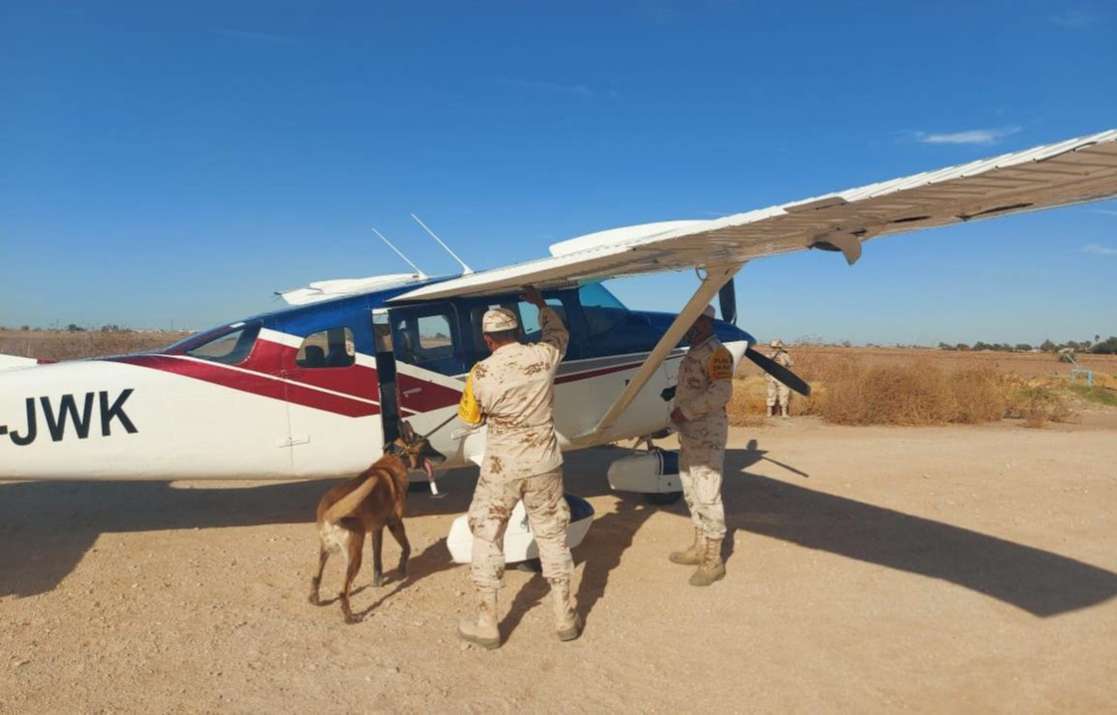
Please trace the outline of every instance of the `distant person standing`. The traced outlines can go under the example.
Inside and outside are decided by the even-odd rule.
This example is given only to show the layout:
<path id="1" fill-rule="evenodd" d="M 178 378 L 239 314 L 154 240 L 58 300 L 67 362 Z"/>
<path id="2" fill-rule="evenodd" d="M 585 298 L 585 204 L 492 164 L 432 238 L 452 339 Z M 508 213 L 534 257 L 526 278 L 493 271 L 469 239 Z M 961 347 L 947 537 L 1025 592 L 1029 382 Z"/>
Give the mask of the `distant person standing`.
<path id="1" fill-rule="evenodd" d="M 770 374 L 766 374 L 767 386 L 767 400 L 768 416 L 776 416 L 778 408 L 780 414 L 785 418 L 789 417 L 790 389 Z M 770 346 L 774 351 L 769 357 L 779 365 L 789 369 L 793 362 L 782 341 L 778 338 L 771 341 Z"/>

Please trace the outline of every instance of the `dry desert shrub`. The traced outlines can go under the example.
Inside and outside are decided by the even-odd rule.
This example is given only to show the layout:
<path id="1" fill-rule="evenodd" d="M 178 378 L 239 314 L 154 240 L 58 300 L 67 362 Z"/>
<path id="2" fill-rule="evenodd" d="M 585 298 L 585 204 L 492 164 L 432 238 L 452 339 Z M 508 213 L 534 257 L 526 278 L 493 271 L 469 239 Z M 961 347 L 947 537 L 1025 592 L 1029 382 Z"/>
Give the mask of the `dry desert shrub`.
<path id="1" fill-rule="evenodd" d="M 1005 416 L 1024 420 L 1024 426 L 1032 428 L 1041 428 L 1048 422 L 1066 422 L 1071 420 L 1074 415 L 1065 397 L 1050 385 L 1034 383 L 1020 383 L 1011 388 L 1008 398 Z"/>
<path id="2" fill-rule="evenodd" d="M 1045 390 L 1043 398 L 1023 399 L 1018 385 L 1011 379 L 990 368 L 973 368 L 945 371 L 923 360 L 909 365 L 865 368 L 858 365 L 849 365 L 829 383 L 821 398 L 821 415 L 830 422 L 854 425 L 880 424 L 899 425 L 973 424 L 995 421 L 1014 414 L 1012 406 L 1017 404 L 1019 412 L 1031 415 L 1046 415 L 1046 419 L 1061 421 L 1069 418 L 1069 410 L 1063 411 L 1058 405 L 1066 406 L 1053 391 Z"/>
<path id="3" fill-rule="evenodd" d="M 736 426 L 756 426 L 764 424 L 766 420 L 766 387 L 764 378 L 755 376 L 744 378 L 738 378 L 734 380 L 733 394 L 727 409 L 730 424 Z"/>
<path id="4" fill-rule="evenodd" d="M 186 333 L 163 331 L 149 332 L 127 331 L 7 331 L 0 334 L 0 353 L 18 355 L 56 361 L 148 351 L 162 348 L 184 337 Z"/>

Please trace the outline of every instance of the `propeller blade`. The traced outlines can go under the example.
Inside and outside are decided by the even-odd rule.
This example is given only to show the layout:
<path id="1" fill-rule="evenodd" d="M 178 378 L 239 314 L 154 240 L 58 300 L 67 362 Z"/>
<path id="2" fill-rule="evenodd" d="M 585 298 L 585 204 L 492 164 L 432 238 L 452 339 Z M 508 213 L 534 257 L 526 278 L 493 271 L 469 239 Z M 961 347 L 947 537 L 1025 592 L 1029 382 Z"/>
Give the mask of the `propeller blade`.
<path id="1" fill-rule="evenodd" d="M 735 286 L 734 279 L 730 279 L 719 291 L 719 304 L 722 320 L 736 325 L 737 313 Z"/>
<path id="2" fill-rule="evenodd" d="M 770 358 L 763 354 L 750 348 L 746 351 L 745 356 L 766 372 L 791 389 L 804 396 L 810 396 L 811 390 L 810 385 L 803 380 L 786 367 L 780 365 Z"/>

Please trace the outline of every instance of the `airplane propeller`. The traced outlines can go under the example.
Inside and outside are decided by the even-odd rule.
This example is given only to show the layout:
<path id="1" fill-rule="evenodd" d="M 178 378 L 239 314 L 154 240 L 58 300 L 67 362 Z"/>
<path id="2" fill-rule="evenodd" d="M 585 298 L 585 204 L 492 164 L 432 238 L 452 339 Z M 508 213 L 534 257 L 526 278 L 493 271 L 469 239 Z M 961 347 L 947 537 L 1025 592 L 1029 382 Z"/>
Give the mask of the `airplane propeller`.
<path id="1" fill-rule="evenodd" d="M 810 396 L 811 390 L 809 384 L 787 368 L 777 363 L 765 355 L 755 350 L 751 346 L 745 351 L 745 356 L 764 371 L 791 389 L 804 396 Z"/>
<path id="2" fill-rule="evenodd" d="M 719 305 L 723 321 L 736 325 L 737 316 L 735 286 L 735 281 L 732 277 L 719 291 L 718 295 L 719 299 Z"/>
<path id="3" fill-rule="evenodd" d="M 749 347 L 744 355 L 764 371 L 772 376 L 791 389 L 805 396 L 809 396 L 811 391 L 809 384 L 800 378 L 787 368 L 780 365 L 763 354 Z M 719 306 L 723 321 L 735 324 L 737 316 L 736 301 L 735 280 L 731 278 L 718 292 Z"/>

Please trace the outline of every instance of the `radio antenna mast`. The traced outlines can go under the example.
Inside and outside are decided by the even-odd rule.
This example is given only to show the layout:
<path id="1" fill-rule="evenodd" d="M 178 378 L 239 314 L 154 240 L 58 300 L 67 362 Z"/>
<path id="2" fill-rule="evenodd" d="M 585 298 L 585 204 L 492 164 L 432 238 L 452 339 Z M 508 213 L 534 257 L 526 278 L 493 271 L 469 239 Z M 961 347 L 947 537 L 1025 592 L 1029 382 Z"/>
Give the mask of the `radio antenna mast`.
<path id="1" fill-rule="evenodd" d="M 393 251 L 404 261 L 410 266 L 412 267 L 419 277 L 424 279 L 428 278 L 427 274 L 423 271 L 395 246 L 378 230 L 374 226 L 370 229 Z"/>
<path id="2" fill-rule="evenodd" d="M 415 214 L 411 213 L 411 217 L 445 250 L 447 251 L 454 260 L 462 266 L 464 274 L 468 275 L 475 272 L 463 261 Z"/>

